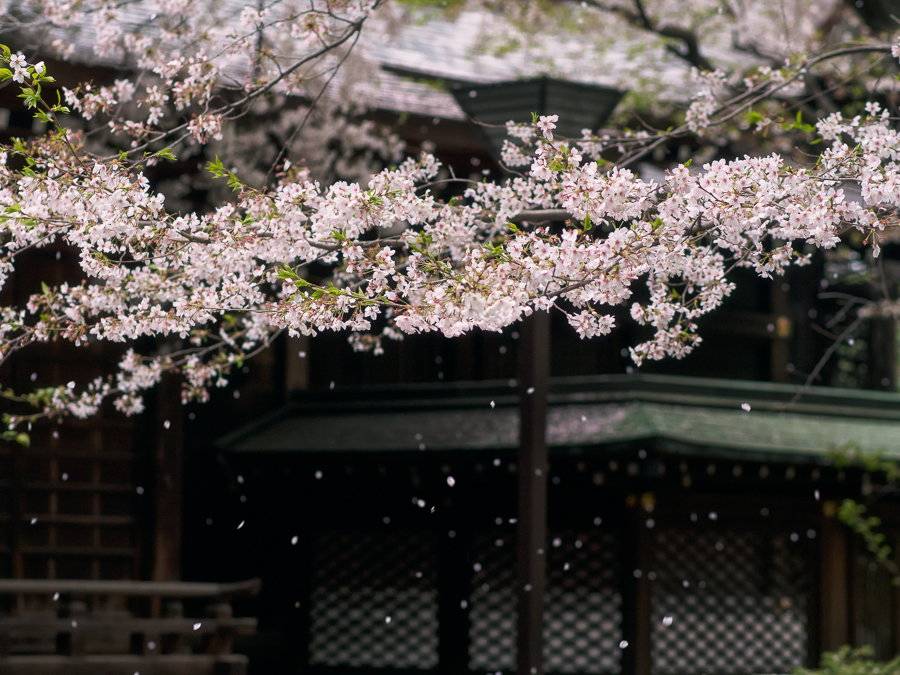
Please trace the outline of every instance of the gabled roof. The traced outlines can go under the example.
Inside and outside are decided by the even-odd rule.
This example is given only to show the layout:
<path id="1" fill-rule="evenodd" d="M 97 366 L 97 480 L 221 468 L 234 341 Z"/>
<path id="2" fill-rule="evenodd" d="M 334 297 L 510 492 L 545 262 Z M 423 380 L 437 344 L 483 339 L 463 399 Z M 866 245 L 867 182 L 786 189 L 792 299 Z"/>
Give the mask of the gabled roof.
<path id="1" fill-rule="evenodd" d="M 548 423 L 548 442 L 555 449 L 578 447 L 587 450 L 617 443 L 651 442 L 669 451 L 731 458 L 797 461 L 818 461 L 839 448 L 848 446 L 900 460 L 900 394 L 809 387 L 801 392 L 795 386 L 680 377 L 635 375 L 559 379 L 553 382 Z M 319 392 L 300 396 L 268 417 L 223 438 L 216 445 L 227 451 L 239 453 L 381 453 L 435 451 L 493 451 L 516 448 L 518 433 L 518 403 L 513 385 L 493 382 L 436 386 L 366 387 L 344 392 Z"/>

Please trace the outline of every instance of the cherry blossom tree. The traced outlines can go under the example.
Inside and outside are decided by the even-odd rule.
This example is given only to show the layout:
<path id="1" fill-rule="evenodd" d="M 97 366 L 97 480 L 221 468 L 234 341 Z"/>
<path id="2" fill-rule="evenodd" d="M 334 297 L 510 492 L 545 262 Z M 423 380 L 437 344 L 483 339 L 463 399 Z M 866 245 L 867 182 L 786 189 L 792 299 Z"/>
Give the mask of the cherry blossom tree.
<path id="1" fill-rule="evenodd" d="M 198 3 L 187 0 L 35 0 L 6 3 L 7 30 L 34 48 L 0 47 L 0 76 L 48 131 L 0 149 L 0 288 L 15 272 L 24 253 L 40 247 L 61 246 L 80 263 L 82 281 L 37 287 L 24 304 L 0 307 L 0 359 L 7 360 L 32 344 L 53 341 L 123 343 L 129 347 L 117 370 L 81 386 L 72 383 L 26 391 L 2 391 L 18 412 L 6 416 L 6 438 L 26 441 L 28 424 L 46 417 L 91 416 L 108 400 L 125 415 L 142 411 L 144 394 L 168 371 L 181 374 L 183 401 L 202 401 L 238 367 L 281 336 L 346 330 L 355 348 L 380 350 L 382 341 L 428 331 L 454 337 L 477 329 L 497 332 L 538 310 L 560 311 L 583 339 L 597 338 L 615 329 L 614 308 L 628 305 L 632 321 L 647 327 L 647 339 L 631 348 L 634 361 L 684 356 L 700 342 L 696 320 L 720 306 L 734 288 L 729 273 L 743 267 L 767 279 L 854 234 L 877 256 L 880 243 L 896 229 L 900 194 L 900 147 L 895 106 L 900 40 L 871 29 L 843 2 L 696 1 L 534 3 L 462 2 L 315 0 Z M 362 116 L 379 43 L 412 19 L 451 21 L 463 11 L 485 17 L 485 40 L 527 52 L 524 61 L 548 70 L 572 68 L 573 54 L 602 61 L 598 45 L 639 66 L 640 83 L 617 128 L 585 130 L 579 138 L 559 137 L 556 115 L 536 115 L 530 124 L 510 123 L 501 158 L 506 175 L 495 180 L 458 177 L 429 153 L 402 155 L 397 137 Z M 209 209 L 187 209 L 150 184 L 148 170 L 199 149 L 210 153 L 205 172 L 220 185 Z M 59 87 L 43 60 L 77 60 L 82 44 L 94 44 L 94 58 L 122 69 L 112 84 Z M 676 163 L 657 181 L 641 177 L 636 164 L 677 143 L 693 143 L 700 161 Z M 676 122 L 665 129 L 635 126 L 649 101 Z M 278 139 L 267 151 L 245 121 L 262 118 Z M 148 338 L 179 342 L 165 353 L 138 351 L 135 343 Z M 748 148 L 745 156 L 717 156 L 725 146 Z M 440 199 L 447 184 L 460 184 L 462 196 Z M 800 17 L 789 35 L 760 28 L 787 24 Z M 851 84 L 866 91 L 868 102 L 844 92 Z"/>

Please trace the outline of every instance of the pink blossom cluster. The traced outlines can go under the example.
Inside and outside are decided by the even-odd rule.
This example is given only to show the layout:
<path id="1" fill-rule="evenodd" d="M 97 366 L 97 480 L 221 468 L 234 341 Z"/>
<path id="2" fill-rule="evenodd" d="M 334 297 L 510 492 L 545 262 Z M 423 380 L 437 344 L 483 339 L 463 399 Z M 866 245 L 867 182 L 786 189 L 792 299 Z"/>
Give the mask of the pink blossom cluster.
<path id="1" fill-rule="evenodd" d="M 220 138 L 222 121 L 237 108 L 236 102 L 267 92 L 302 96 L 308 94 L 308 85 L 342 58 L 339 47 L 358 31 L 380 0 L 289 0 L 261 4 L 257 10 L 230 1 L 197 3 L 189 0 L 143 0 L 115 4 L 104 0 L 36 0 L 24 3 L 0 23 L 36 39 L 59 33 L 67 37 L 54 39 L 54 49 L 63 59 L 71 59 L 76 44 L 89 45 L 94 54 L 79 54 L 79 59 L 133 69 L 141 75 L 99 87 L 88 81 L 63 90 L 68 105 L 89 120 L 104 116 L 112 130 L 133 139 L 136 145 L 164 136 L 175 126 L 182 128 L 199 144 Z M 13 64 L 15 82 L 24 82 L 24 72 Z M 221 98 L 223 87 L 230 93 Z"/>
<path id="2" fill-rule="evenodd" d="M 77 258 L 83 279 L 37 288 L 22 306 L 0 306 L 0 362 L 30 344 L 53 341 L 134 343 L 140 337 L 173 343 L 166 353 L 143 355 L 129 348 L 115 373 L 79 386 L 74 382 L 7 397 L 32 406 L 39 416 L 91 416 L 108 400 L 126 415 L 142 411 L 144 393 L 169 371 L 181 374 L 183 401 L 205 401 L 212 388 L 226 386 L 232 373 L 281 334 L 314 335 L 324 331 L 349 331 L 354 348 L 380 351 L 382 340 L 429 331 L 453 337 L 475 330 L 500 331 L 536 311 L 560 311 L 583 339 L 606 335 L 626 316 L 644 328 L 644 339 L 631 350 L 635 362 L 687 354 L 698 344 L 697 321 L 721 305 L 734 288 L 728 274 L 740 266 L 768 278 L 805 261 L 811 248 L 833 248 L 850 229 L 861 233 L 877 255 L 880 237 L 896 225 L 900 200 L 900 142 L 894 116 L 873 101 L 856 117 L 835 113 L 817 121 L 819 155 L 808 163 L 774 153 L 710 161 L 697 168 L 677 163 L 655 179 L 642 178 L 633 166 L 669 141 L 694 135 L 710 140 L 730 122 L 806 80 L 811 65 L 851 54 L 897 56 L 897 43 L 842 47 L 818 56 L 765 57 L 780 37 L 733 45 L 764 57 L 765 66 L 698 70 L 683 125 L 661 131 L 645 128 L 618 132 L 585 130 L 579 139 L 561 138 L 558 115 L 536 115 L 531 124 L 509 123 L 500 159 L 510 175 L 501 181 L 459 178 L 428 151 L 402 161 L 399 140 L 358 115 L 365 105 L 346 81 L 332 99 L 325 94 L 380 0 L 282 0 L 236 11 L 232 2 L 194 4 L 188 0 L 33 0 L 22 15 L 31 30 L 91 32 L 96 58 L 134 70 L 103 85 L 87 82 L 62 90 L 58 102 L 43 100 L 41 87 L 52 85 L 44 64 L 5 49 L 0 62 L 27 104 L 52 132 L 0 148 L 0 291 L 30 250 L 56 246 Z M 147 179 L 146 167 L 172 158 L 184 143 L 228 153 L 207 166 L 227 196 L 206 210 L 179 208 Z M 659 0 L 639 22 L 667 39 L 683 3 Z M 97 150 L 97 130 L 127 139 L 109 157 Z M 764 26 L 776 3 L 760 3 L 767 11 L 737 14 L 740 25 Z M 445 201 L 437 188 L 455 180 L 467 186 L 461 197 Z M 58 119 L 77 112 L 89 133 L 71 130 Z M 274 162 L 261 148 L 267 135 L 280 139 Z M 301 163 L 286 155 L 295 138 L 305 143 Z M 614 8 L 616 30 L 635 19 Z M 703 21 L 722 22 L 702 0 Z M 753 122 L 763 132 L 774 117 L 766 113 Z M 814 25 L 803 24 L 800 38 L 812 40 Z M 690 38 L 673 58 L 690 58 Z M 33 418 L 21 415 L 10 420 L 13 428 Z M 65 58 L 74 40 L 56 45 Z"/>
<path id="3" fill-rule="evenodd" d="M 883 228 L 895 222 L 900 196 L 897 186 L 900 137 L 881 107 L 870 105 L 866 114 L 849 120 L 833 115 L 819 124 L 827 145 L 814 168 L 793 167 L 778 155 L 714 161 L 695 171 L 677 164 L 658 182 L 644 180 L 627 169 L 605 170 L 566 143 L 552 140 L 553 120 L 538 120 L 529 176 L 471 185 L 463 200 L 439 201 L 429 187 L 443 169 L 434 157 L 426 154 L 375 174 L 365 183 L 339 181 L 323 186 L 303 172 L 288 171 L 271 191 L 241 186 L 234 201 L 207 213 L 170 214 L 144 177 L 124 162 L 92 160 L 74 164 L 61 140 L 48 137 L 28 145 L 29 169 L 16 169 L 7 155 L 0 166 L 0 204 L 7 241 L 2 262 L 7 274 L 22 251 L 62 243 L 77 250 L 85 281 L 48 287 L 33 295 L 25 308 L 3 307 L 3 356 L 30 342 L 52 340 L 130 342 L 142 336 L 178 337 L 188 346 L 182 351 L 151 358 L 128 352 L 116 377 L 98 380 L 81 392 L 60 386 L 43 403 L 51 410 L 85 416 L 110 395 L 123 413 L 141 410 L 140 395 L 168 369 L 183 371 L 185 400 L 206 399 L 209 387 L 224 385 L 232 369 L 282 331 L 310 336 L 323 331 L 351 331 L 375 337 L 355 339 L 357 346 L 377 347 L 379 336 L 431 332 L 455 337 L 476 328 L 497 332 L 537 310 L 559 309 L 583 338 L 612 331 L 616 306 L 630 306 L 631 319 L 651 329 L 647 339 L 633 348 L 635 362 L 687 354 L 699 341 L 696 320 L 719 306 L 734 288 L 726 276 L 733 267 L 746 267 L 767 278 L 804 259 L 804 246 L 832 247 L 849 227 L 876 241 Z M 549 226 L 527 212 L 534 209 L 562 209 L 567 222 Z M 312 280 L 305 269 L 314 263 L 332 266 L 331 280 Z M 848 183 L 861 186 L 862 202 L 849 199 L 843 190 Z M 635 300 L 637 287 L 645 286 L 647 300 Z"/>

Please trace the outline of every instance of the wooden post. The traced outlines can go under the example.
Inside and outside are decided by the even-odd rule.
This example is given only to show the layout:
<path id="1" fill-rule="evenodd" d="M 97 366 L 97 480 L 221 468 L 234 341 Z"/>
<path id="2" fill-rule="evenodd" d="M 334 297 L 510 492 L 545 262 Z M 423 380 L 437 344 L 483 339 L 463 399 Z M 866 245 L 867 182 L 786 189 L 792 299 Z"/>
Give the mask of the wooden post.
<path id="1" fill-rule="evenodd" d="M 153 515 L 154 527 L 152 545 L 152 579 L 158 581 L 179 580 L 181 572 L 183 457 L 183 410 L 180 398 L 179 384 L 173 375 L 164 375 L 158 389 L 158 402 L 155 419 L 156 427 L 152 469 L 155 480 L 153 487 Z"/>
<path id="2" fill-rule="evenodd" d="M 469 556 L 472 544 L 471 531 L 463 525 L 462 518 L 444 519 L 438 534 L 438 589 L 439 661 L 438 672 L 444 675 L 457 675 L 468 671 L 470 618 L 469 613 L 469 603 L 471 595 L 471 566 Z M 451 539 L 446 533 L 451 527 L 457 535 Z"/>
<path id="3" fill-rule="evenodd" d="M 892 629 L 893 639 L 892 650 L 894 654 L 900 654 L 900 586 L 893 586 L 891 595 L 892 597 Z M 895 552 L 900 550 L 900 537 L 896 534 L 892 537 Z"/>
<path id="4" fill-rule="evenodd" d="M 833 518 L 836 508 L 835 504 L 828 502 L 824 504 L 820 543 L 821 563 L 820 605 L 821 609 L 820 647 L 823 652 L 834 650 L 848 643 L 850 639 L 848 589 L 849 565 L 849 548 L 846 530 Z"/>
<path id="5" fill-rule="evenodd" d="M 9 540 L 11 559 L 11 572 L 13 578 L 25 578 L 25 557 L 23 549 L 24 531 L 23 533 L 26 515 L 25 479 L 27 475 L 27 466 L 26 453 L 20 452 L 13 452 L 10 460 L 11 472 L 9 501 L 11 508 L 9 525 L 10 531 Z M 15 604 L 16 611 L 20 611 L 23 606 L 24 598 L 17 596 Z"/>
<path id="6" fill-rule="evenodd" d="M 785 382 L 789 380 L 788 365 L 790 360 L 792 327 L 790 316 L 790 298 L 784 287 L 785 281 L 781 278 L 776 278 L 771 281 L 772 286 L 770 293 L 772 321 L 768 328 L 771 334 L 770 351 L 771 377 L 774 382 Z"/>
<path id="7" fill-rule="evenodd" d="M 623 630 L 622 635 L 626 644 L 622 647 L 622 672 L 631 675 L 650 675 L 652 667 L 651 652 L 651 590 L 648 577 L 653 565 L 650 536 L 640 512 L 642 503 L 652 503 L 653 495 L 646 495 L 640 500 L 635 496 L 629 497 L 621 520 L 622 524 L 621 540 L 623 548 L 619 581 L 623 599 L 622 612 Z"/>
<path id="8" fill-rule="evenodd" d="M 309 389 L 309 363 L 308 352 L 310 348 L 310 340 L 307 336 L 296 337 L 284 336 L 284 364 L 283 368 L 284 378 L 284 388 L 287 398 L 294 392 Z"/>
<path id="9" fill-rule="evenodd" d="M 547 482 L 548 460 L 546 437 L 547 425 L 547 399 L 549 383 L 550 318 L 548 312 L 536 312 L 523 322 L 519 354 L 520 428 L 519 432 L 518 471 L 517 595 L 518 599 L 517 662 L 519 675 L 543 675 L 543 618 L 546 576 L 547 502 Z"/>
<path id="10" fill-rule="evenodd" d="M 173 633 L 169 634 L 161 635 L 156 636 L 157 647 L 158 653 L 172 654 L 179 653 L 190 653 L 190 646 L 183 633 Z M 184 605 L 181 599 L 168 599 L 163 606 L 163 615 L 167 618 L 180 619 L 184 617 Z"/>
<path id="11" fill-rule="evenodd" d="M 870 333 L 869 340 L 870 344 L 868 364 L 868 386 L 877 389 L 891 391 L 896 389 L 897 351 L 896 347 L 897 341 L 896 320 L 878 318 L 870 321 Z"/>
<path id="12" fill-rule="evenodd" d="M 636 535 L 637 549 L 637 569 L 641 570 L 640 577 L 635 580 L 636 587 L 635 608 L 635 630 L 634 641 L 630 646 L 634 655 L 635 675 L 650 675 L 652 669 L 651 588 L 649 580 L 649 574 L 652 570 L 651 547 L 650 534 L 643 519 L 633 524 L 637 529 Z"/>
<path id="13" fill-rule="evenodd" d="M 206 645 L 207 653 L 218 656 L 229 654 L 233 651 L 235 633 L 230 621 L 233 617 L 233 611 L 229 602 L 223 599 L 218 599 L 207 606 L 205 615 L 210 616 L 215 625 L 215 629 L 210 635 Z"/>
<path id="14" fill-rule="evenodd" d="M 71 627 L 67 632 L 69 640 L 65 654 L 71 656 L 82 656 L 85 652 L 85 637 L 84 630 L 81 623 L 88 614 L 87 605 L 84 600 L 80 599 L 70 600 L 68 610 L 68 618 Z"/>
<path id="15" fill-rule="evenodd" d="M 312 603 L 314 560 L 314 537 L 312 523 L 308 520 L 304 524 L 299 536 L 297 551 L 297 563 L 293 578 L 294 583 L 293 594 L 287 598 L 287 603 L 293 607 L 288 609 L 288 629 L 295 638 L 291 652 L 293 656 L 293 672 L 306 672 L 310 667 L 312 628 Z M 313 513 L 314 501 L 307 496 L 302 502 L 308 513 Z"/>

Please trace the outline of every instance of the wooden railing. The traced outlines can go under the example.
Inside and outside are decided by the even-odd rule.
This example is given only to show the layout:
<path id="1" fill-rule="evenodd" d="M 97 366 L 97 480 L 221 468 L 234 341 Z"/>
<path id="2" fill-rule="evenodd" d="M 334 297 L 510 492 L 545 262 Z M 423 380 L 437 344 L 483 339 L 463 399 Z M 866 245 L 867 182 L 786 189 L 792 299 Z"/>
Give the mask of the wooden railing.
<path id="1" fill-rule="evenodd" d="M 208 583 L 0 579 L 0 673 L 7 675 L 116 675 L 136 673 L 143 675 L 244 675 L 247 667 L 246 657 L 233 653 L 235 637 L 256 632 L 255 618 L 234 616 L 231 602 L 234 597 L 256 595 L 260 587 L 259 579 L 227 584 Z"/>

